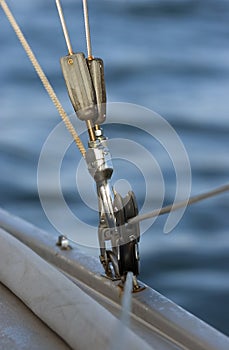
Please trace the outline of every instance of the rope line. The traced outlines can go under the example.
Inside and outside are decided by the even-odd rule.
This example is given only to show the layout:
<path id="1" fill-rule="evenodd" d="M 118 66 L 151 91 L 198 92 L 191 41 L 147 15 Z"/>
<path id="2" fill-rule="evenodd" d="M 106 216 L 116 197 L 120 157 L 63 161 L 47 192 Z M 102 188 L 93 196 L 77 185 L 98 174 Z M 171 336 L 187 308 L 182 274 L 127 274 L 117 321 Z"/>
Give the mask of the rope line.
<path id="1" fill-rule="evenodd" d="M 71 134 L 73 138 L 83 157 L 85 158 L 86 151 L 83 144 L 70 120 L 62 106 L 51 85 L 37 60 L 33 52 L 25 38 L 16 21 L 13 15 L 7 5 L 5 0 L 0 0 L 0 4 L 4 12 L 16 34 L 19 40 L 31 62 L 41 81 L 49 96 L 59 113 L 68 130 Z"/>
<path id="2" fill-rule="evenodd" d="M 164 207 L 160 209 L 156 209 L 150 212 L 140 215 L 137 216 L 129 220 L 128 223 L 133 224 L 161 215 L 166 214 L 184 207 L 187 206 L 191 205 L 198 202 L 223 193 L 229 191 L 229 184 L 228 184 L 221 186 L 214 189 L 208 192 L 198 195 L 192 197 L 188 200 L 183 201 L 173 204 Z"/>

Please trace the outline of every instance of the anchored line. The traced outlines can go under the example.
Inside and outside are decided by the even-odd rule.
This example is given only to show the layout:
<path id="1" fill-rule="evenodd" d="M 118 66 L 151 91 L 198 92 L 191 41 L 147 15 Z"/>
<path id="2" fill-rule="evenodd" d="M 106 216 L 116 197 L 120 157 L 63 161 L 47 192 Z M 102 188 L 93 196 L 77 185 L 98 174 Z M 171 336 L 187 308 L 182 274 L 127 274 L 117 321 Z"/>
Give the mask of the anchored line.
<path id="1" fill-rule="evenodd" d="M 19 40 L 31 62 L 41 81 L 46 90 L 59 113 L 66 126 L 66 127 L 71 134 L 73 138 L 83 157 L 85 158 L 86 151 L 74 127 L 66 113 L 54 91 L 46 76 L 36 58 L 33 52 L 25 38 L 21 30 L 9 8 L 4 0 L 0 0 L 0 4 L 4 12 L 16 34 Z"/>
<path id="2" fill-rule="evenodd" d="M 208 192 L 198 195 L 192 197 L 187 200 L 183 201 L 163 207 L 164 208 L 154 210 L 145 214 L 139 215 L 129 220 L 128 223 L 133 224 L 161 215 L 166 214 L 179 209 L 193 204 L 211 197 L 215 197 L 215 196 L 225 192 L 229 191 L 229 184 L 228 184 L 221 186 L 214 189 Z"/>

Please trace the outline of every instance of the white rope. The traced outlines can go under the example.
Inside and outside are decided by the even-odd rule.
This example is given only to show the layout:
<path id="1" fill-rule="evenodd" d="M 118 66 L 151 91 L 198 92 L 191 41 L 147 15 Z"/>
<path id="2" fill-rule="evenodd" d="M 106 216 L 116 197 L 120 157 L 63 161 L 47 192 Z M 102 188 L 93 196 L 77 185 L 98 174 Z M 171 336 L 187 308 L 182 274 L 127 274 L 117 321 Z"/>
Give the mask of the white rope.
<path id="1" fill-rule="evenodd" d="M 139 215 L 129 220 L 128 223 L 133 224 L 135 224 L 141 221 L 155 217 L 161 215 L 177 210 L 186 206 L 188 206 L 208 198 L 213 197 L 222 193 L 229 191 L 229 184 L 228 184 L 218 187 L 211 191 L 198 195 L 192 197 L 188 200 L 169 205 L 160 209 L 157 209 L 145 214 Z"/>
<path id="2" fill-rule="evenodd" d="M 49 95 L 51 99 L 58 111 L 68 130 L 71 134 L 75 142 L 84 158 L 86 152 L 84 147 L 75 129 L 62 106 L 53 89 L 37 60 L 28 43 L 25 38 L 16 21 L 13 15 L 7 5 L 5 0 L 1 0 L 0 3 L 4 12 L 16 34 L 32 64 L 40 79 L 42 83 Z"/>

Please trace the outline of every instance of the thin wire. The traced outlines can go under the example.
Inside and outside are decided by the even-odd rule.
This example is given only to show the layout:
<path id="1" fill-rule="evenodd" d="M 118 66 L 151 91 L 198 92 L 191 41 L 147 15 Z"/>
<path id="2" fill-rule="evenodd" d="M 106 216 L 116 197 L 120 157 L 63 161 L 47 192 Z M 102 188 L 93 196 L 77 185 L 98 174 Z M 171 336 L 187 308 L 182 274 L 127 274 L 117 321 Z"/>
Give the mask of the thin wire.
<path id="1" fill-rule="evenodd" d="M 91 40 L 90 32 L 89 19 L 87 3 L 87 0 L 83 0 L 83 4 L 84 20 L 85 25 L 86 39 L 87 49 L 88 55 L 88 59 L 93 59 L 92 53 Z"/>
<path id="2" fill-rule="evenodd" d="M 30 60 L 33 66 L 45 88 L 58 111 L 68 130 L 71 134 L 73 138 L 83 157 L 85 157 L 86 151 L 74 127 L 68 117 L 55 93 L 31 49 L 19 27 L 13 15 L 6 4 L 5 0 L 0 0 L 0 4 L 17 36 Z M 129 220 L 129 223 L 134 224 L 144 220 L 148 219 L 171 212 L 186 206 L 191 205 L 198 202 L 208 198 L 213 197 L 219 194 L 229 191 L 229 184 L 226 184 L 211 191 L 192 197 L 187 201 L 182 201 L 178 203 L 170 205 L 163 208 L 154 210 L 151 212 L 145 214 L 139 215 Z M 87 4 L 86 0 L 83 0 L 86 31 L 87 39 L 88 51 L 88 55 L 90 58 L 91 54 L 90 35 L 88 19 Z"/>
<path id="3" fill-rule="evenodd" d="M 113 337 L 112 335 L 109 349 L 114 350 L 119 349 L 123 349 L 127 348 L 127 339 L 126 330 L 130 325 L 131 314 L 132 308 L 132 301 L 133 279 L 133 272 L 128 272 L 127 275 L 124 288 L 124 292 L 122 298 L 122 302 L 120 319 L 121 320 L 117 319 L 115 327 Z"/>
<path id="4" fill-rule="evenodd" d="M 41 81 L 58 111 L 68 130 L 71 134 L 73 138 L 83 157 L 85 158 L 86 151 L 75 129 L 62 106 L 53 89 L 41 67 L 38 62 L 29 45 L 26 40 L 17 23 L 13 15 L 9 9 L 5 1 L 1 0 L 0 3 L 4 12 L 16 34 L 31 62 Z"/>
<path id="5" fill-rule="evenodd" d="M 161 215 L 166 214 L 179 209 L 193 204 L 208 198 L 213 197 L 222 193 L 229 191 L 229 184 L 228 184 L 218 187 L 211 191 L 198 195 L 192 197 L 188 200 L 179 202 L 177 203 L 166 206 L 160 209 L 157 209 L 145 214 L 139 215 L 129 220 L 128 223 L 133 224 L 135 224 L 141 221 L 145 220 Z"/>
<path id="6" fill-rule="evenodd" d="M 70 39 L 67 28 L 66 23 L 64 17 L 63 11 L 61 5 L 60 0 L 56 0 L 56 4 L 62 27 L 64 35 L 68 50 L 69 54 L 71 55 L 73 54 L 73 50 L 71 44 Z"/>

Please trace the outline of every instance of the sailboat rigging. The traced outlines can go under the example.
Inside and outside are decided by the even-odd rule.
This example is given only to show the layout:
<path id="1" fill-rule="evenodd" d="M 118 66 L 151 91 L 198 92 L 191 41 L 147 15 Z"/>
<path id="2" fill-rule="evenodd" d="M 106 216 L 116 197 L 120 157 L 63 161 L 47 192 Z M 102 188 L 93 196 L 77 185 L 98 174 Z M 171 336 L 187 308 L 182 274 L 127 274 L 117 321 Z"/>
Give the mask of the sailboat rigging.
<path id="1" fill-rule="evenodd" d="M 76 115 L 80 121 L 77 126 L 67 114 L 10 10 L 6 0 L 0 0 L 0 5 L 14 30 L 66 127 L 75 143 L 82 157 L 82 162 L 95 183 L 96 191 L 93 196 L 99 201 L 96 210 L 98 214 L 98 240 L 100 252 L 99 258 L 84 254 L 80 248 L 81 242 L 77 241 L 77 232 L 72 240 L 70 230 L 65 230 L 64 235 L 58 236 L 63 230 L 53 234 L 43 231 L 20 219 L 11 215 L 0 208 L 1 265 L 0 274 L 0 289 L 2 283 L 15 293 L 31 310 L 73 348 L 91 349 L 91 347 L 113 349 L 125 345 L 137 350 L 150 348 L 173 349 L 224 350 L 228 349 L 228 339 L 222 334 L 204 323 L 138 280 L 139 268 L 140 222 L 163 215 L 229 191 L 229 184 L 227 183 L 212 190 L 180 201 L 176 199 L 173 204 L 165 206 L 156 205 L 153 211 L 151 205 L 139 212 L 138 207 L 141 200 L 130 190 L 125 197 L 119 193 L 114 182 L 113 170 L 118 169 L 110 153 L 111 148 L 106 136 L 108 128 L 102 124 L 112 119 L 107 101 L 103 60 L 93 56 L 87 1 L 82 0 L 87 53 L 75 51 L 71 41 L 60 0 L 55 0 L 67 48 L 67 54 L 60 59 L 61 66 L 69 97 Z M 83 232 L 76 224 L 73 229 L 83 236 Z M 87 127 L 83 137 L 80 127 L 81 123 Z M 48 185 L 53 185 L 49 181 L 53 176 L 49 174 Z M 51 209 L 58 215 L 54 204 Z M 65 217 L 60 215 L 60 219 L 64 223 Z M 55 192 L 54 201 L 60 193 Z M 95 225 L 92 228 L 94 238 Z M 125 118 L 124 109 L 121 117 Z M 41 195 L 39 202 L 43 205 Z M 84 324 L 83 333 L 80 328 Z M 89 139 L 85 143 L 85 136 Z M 139 195 L 137 185 L 135 189 Z M 55 140 L 56 144 L 61 138 Z"/>
<path id="2" fill-rule="evenodd" d="M 167 213 L 219 194 L 229 190 L 229 185 L 227 184 L 201 195 L 195 196 L 186 201 L 176 203 L 143 215 L 138 215 L 137 202 L 133 192 L 129 192 L 127 196 L 123 198 L 109 186 L 113 170 L 106 138 L 100 126 L 106 119 L 106 97 L 103 64 L 102 59 L 94 58 L 92 54 L 87 2 L 83 0 L 83 6 L 88 56 L 86 59 L 83 53 L 75 53 L 74 55 L 60 1 L 56 0 L 56 3 L 69 54 L 61 59 L 62 69 L 70 99 L 78 117 L 86 122 L 89 135 L 89 147 L 86 151 L 74 127 L 68 117 L 43 71 L 7 5 L 5 0 L 1 0 L 1 5 L 5 13 L 37 73 L 70 133 L 87 163 L 89 172 L 95 180 L 97 188 L 100 215 L 98 233 L 101 254 L 100 260 L 108 277 L 114 279 L 120 278 L 124 283 L 128 272 L 133 272 L 133 286 L 134 290 L 140 289 L 136 278 L 139 272 L 139 259 L 138 246 L 140 238 L 139 222 L 143 220 Z M 106 248 L 106 241 L 111 241 L 112 251 Z"/>

